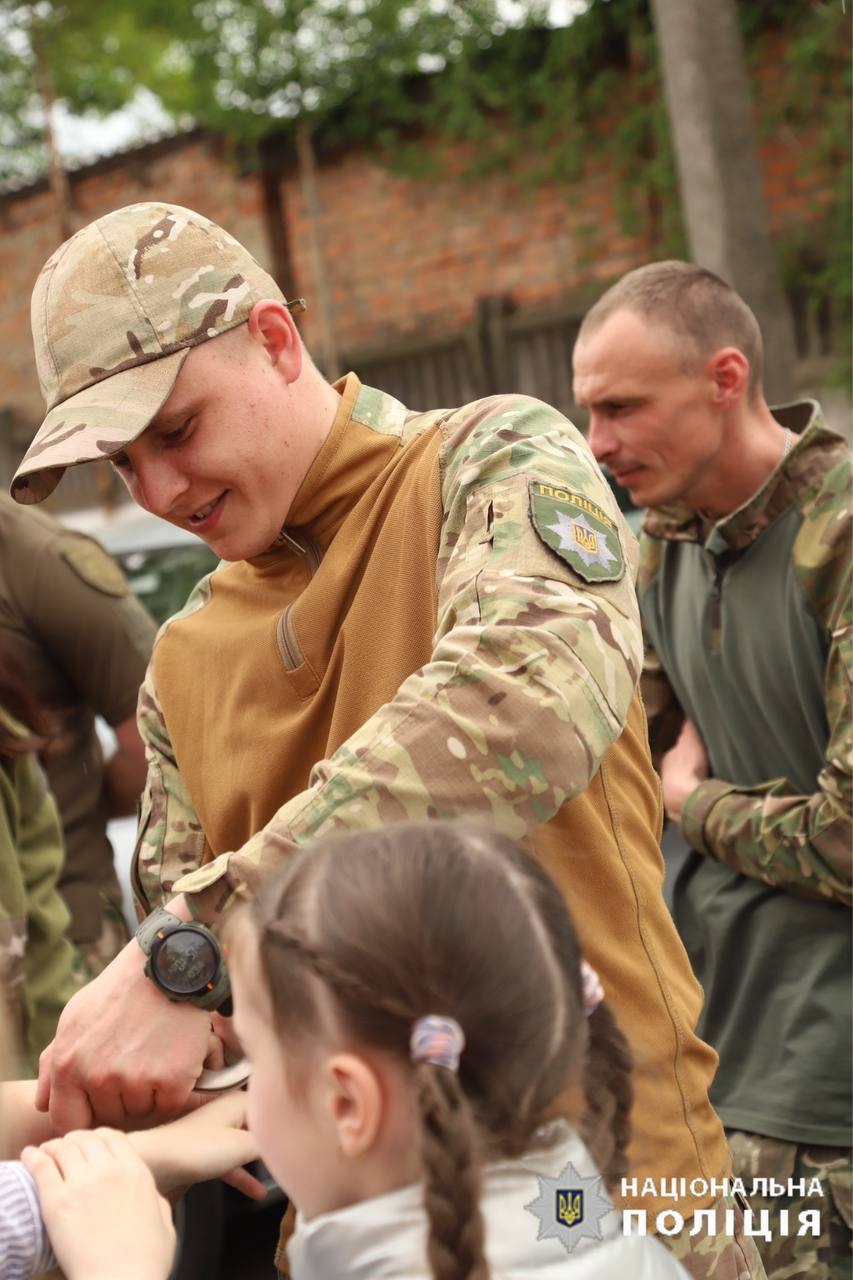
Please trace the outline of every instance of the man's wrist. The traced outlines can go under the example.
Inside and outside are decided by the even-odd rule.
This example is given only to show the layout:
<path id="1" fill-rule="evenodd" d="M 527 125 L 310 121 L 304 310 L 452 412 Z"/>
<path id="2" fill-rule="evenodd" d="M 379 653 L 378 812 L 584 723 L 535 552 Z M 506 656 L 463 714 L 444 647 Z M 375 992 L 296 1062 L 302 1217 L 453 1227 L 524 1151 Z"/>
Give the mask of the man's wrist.
<path id="1" fill-rule="evenodd" d="M 213 932 L 200 922 L 186 921 L 167 909 L 159 907 L 142 921 L 136 932 L 136 940 L 145 957 L 144 974 L 172 1001 L 193 1004 L 208 1011 L 230 1003 L 230 983 L 219 943 Z"/>
<path id="2" fill-rule="evenodd" d="M 715 779 L 709 779 L 702 782 L 688 795 L 683 804 L 680 819 L 680 830 L 687 844 L 696 851 L 713 859 L 716 855 L 707 840 L 705 829 L 707 820 L 713 807 L 721 797 L 731 790 L 730 785 Z"/>
<path id="3" fill-rule="evenodd" d="M 165 904 L 165 910 L 178 918 L 182 921 L 188 923 L 192 922 L 193 916 L 189 908 L 185 894 L 179 894 Z"/>

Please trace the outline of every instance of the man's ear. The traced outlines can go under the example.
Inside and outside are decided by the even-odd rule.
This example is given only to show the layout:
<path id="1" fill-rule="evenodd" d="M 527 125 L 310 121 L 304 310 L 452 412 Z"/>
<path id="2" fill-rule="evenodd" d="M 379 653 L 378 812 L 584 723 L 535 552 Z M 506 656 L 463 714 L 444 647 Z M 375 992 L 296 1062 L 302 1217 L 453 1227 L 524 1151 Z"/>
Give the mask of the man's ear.
<path id="1" fill-rule="evenodd" d="M 251 337 L 262 345 L 274 367 L 280 371 L 288 383 L 295 382 L 301 371 L 303 350 L 300 338 L 290 311 L 282 303 L 272 300 L 262 300 L 255 304 L 249 315 L 248 328 Z"/>
<path id="2" fill-rule="evenodd" d="M 354 1159 L 364 1154 L 372 1148 L 377 1138 L 383 1114 L 383 1090 L 376 1072 L 365 1060 L 352 1053 L 337 1053 L 329 1060 L 326 1067 L 329 1085 L 327 1099 L 332 1120 L 337 1130 L 339 1148 L 345 1157 Z"/>
<path id="3" fill-rule="evenodd" d="M 731 409 L 744 398 L 748 390 L 750 373 L 749 361 L 739 349 L 731 347 L 721 349 L 714 353 L 709 362 L 709 373 L 714 385 L 714 400 L 717 407 L 723 410 Z"/>

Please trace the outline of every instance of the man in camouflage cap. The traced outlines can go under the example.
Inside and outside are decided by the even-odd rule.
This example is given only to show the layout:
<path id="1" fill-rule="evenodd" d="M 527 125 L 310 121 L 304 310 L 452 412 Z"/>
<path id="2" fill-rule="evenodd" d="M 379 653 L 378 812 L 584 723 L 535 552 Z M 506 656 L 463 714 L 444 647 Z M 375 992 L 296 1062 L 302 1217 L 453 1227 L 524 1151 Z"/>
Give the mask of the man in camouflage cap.
<path id="1" fill-rule="evenodd" d="M 710 1095 L 728 1129 L 737 1174 L 753 1192 L 753 1211 L 770 1210 L 771 1232 L 758 1241 L 770 1277 L 822 1280 L 850 1275 L 851 1173 L 851 796 L 853 629 L 851 622 L 851 455 L 843 440 L 827 428 L 814 401 L 770 410 L 762 392 L 762 338 L 753 314 L 737 294 L 713 274 L 686 263 L 663 262 L 632 271 L 603 296 L 584 319 L 574 356 L 575 398 L 590 410 L 590 446 L 647 513 L 641 542 L 640 599 L 647 644 L 643 684 L 653 746 L 660 755 L 665 807 L 692 849 L 675 887 L 675 918 L 706 997 L 699 1029 L 722 1058 Z M 823 1196 L 762 1196 L 769 1184 L 809 1186 L 818 1177 Z M 799 1231 L 801 1213 L 813 1210 L 821 1216 L 821 1236 Z"/>
<path id="2" fill-rule="evenodd" d="M 704 1180 L 724 1178 L 729 1164 L 722 1128 L 706 1097 L 716 1058 L 692 1030 L 702 999 L 661 896 L 660 804 L 637 686 L 643 650 L 633 580 L 636 546 L 580 434 L 554 409 L 525 397 L 506 394 L 455 409 L 414 412 L 351 374 L 331 387 L 312 362 L 277 285 L 232 237 L 197 214 L 169 205 L 143 204 L 109 214 L 77 234 L 46 265 L 34 292 L 33 323 L 38 365 L 50 412 L 14 478 L 16 500 L 34 502 L 51 492 L 65 467 L 107 456 L 140 506 L 201 536 L 225 561 L 159 635 L 138 710 L 150 764 L 134 868 L 138 908 L 143 915 L 161 904 L 216 931 L 224 913 L 288 852 L 326 833 L 427 816 L 478 815 L 528 843 L 566 891 L 590 962 L 596 967 L 636 1055 L 633 1166 L 640 1179 L 679 1178 L 691 1186 L 680 1206 L 687 1217 L 720 1195 Z M 41 1066 L 40 1096 L 60 1131 L 98 1119 L 107 1123 L 184 1103 L 209 1049 L 210 1019 L 190 1003 L 169 1003 L 143 973 L 143 950 L 134 943 L 69 1006 Z M 749 1276 L 748 1240 L 714 1261 L 716 1280 Z M 633 1200 L 652 1215 L 673 1207 L 665 1194 Z M 695 1276 L 708 1275 L 707 1258 L 696 1258 Z"/>

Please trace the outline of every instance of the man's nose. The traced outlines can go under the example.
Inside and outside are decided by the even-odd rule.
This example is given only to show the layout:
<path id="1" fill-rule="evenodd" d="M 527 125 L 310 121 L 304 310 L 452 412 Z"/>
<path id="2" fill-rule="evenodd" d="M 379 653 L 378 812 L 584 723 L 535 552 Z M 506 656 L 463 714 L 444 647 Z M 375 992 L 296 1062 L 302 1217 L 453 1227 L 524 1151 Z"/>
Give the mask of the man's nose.
<path id="1" fill-rule="evenodd" d="M 597 461 L 604 462 L 615 452 L 616 444 L 615 437 L 611 427 L 602 416 L 594 411 L 590 413 L 588 432 L 588 444 Z"/>
<path id="2" fill-rule="evenodd" d="M 174 514 L 174 508 L 189 486 L 189 481 L 170 458 L 163 456 L 155 456 L 138 461 L 136 465 L 132 495 L 137 503 L 153 514 L 162 518 L 168 518 Z"/>

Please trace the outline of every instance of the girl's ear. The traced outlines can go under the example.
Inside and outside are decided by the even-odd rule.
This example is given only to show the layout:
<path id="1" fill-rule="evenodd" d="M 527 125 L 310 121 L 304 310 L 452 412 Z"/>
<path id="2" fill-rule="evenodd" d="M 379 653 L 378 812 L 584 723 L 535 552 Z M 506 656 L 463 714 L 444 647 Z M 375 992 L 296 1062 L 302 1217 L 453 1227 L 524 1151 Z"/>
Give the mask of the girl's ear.
<path id="1" fill-rule="evenodd" d="M 330 1114 L 337 1131 L 339 1148 L 345 1157 L 354 1159 L 368 1152 L 377 1140 L 384 1112 L 383 1091 L 377 1074 L 365 1060 L 352 1053 L 337 1053 L 329 1060 L 326 1067 L 329 1083 L 327 1098 Z"/>

